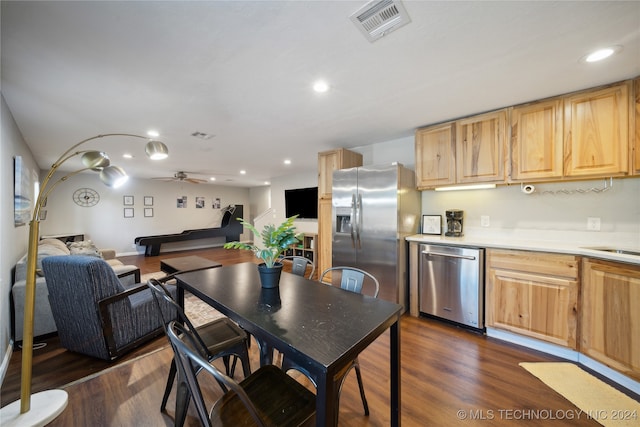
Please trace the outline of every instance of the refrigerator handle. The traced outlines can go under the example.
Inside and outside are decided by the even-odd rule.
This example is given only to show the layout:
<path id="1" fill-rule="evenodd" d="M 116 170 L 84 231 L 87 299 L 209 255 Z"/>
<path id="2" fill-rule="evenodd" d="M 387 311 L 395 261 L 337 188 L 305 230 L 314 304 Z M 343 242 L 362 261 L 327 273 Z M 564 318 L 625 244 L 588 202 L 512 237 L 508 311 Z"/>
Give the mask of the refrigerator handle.
<path id="1" fill-rule="evenodd" d="M 358 192 L 357 196 L 356 205 L 356 237 L 357 249 L 361 249 L 361 242 L 360 237 L 362 222 L 362 197 L 361 193 Z"/>
<path id="2" fill-rule="evenodd" d="M 355 248 L 356 234 L 357 223 L 356 222 L 356 198 L 355 194 L 356 193 L 352 194 L 351 206 L 350 219 L 350 234 L 352 243 L 352 247 Z"/>

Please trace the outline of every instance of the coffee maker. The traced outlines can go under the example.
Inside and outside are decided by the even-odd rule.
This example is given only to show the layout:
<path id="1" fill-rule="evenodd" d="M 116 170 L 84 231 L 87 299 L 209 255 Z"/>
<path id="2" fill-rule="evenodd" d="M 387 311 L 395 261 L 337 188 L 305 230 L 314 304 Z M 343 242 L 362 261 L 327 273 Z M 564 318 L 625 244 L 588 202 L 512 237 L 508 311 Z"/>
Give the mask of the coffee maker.
<path id="1" fill-rule="evenodd" d="M 461 210 L 453 209 L 446 211 L 447 229 L 445 235 L 452 237 L 461 237 L 463 234 L 463 218 L 464 212 Z"/>

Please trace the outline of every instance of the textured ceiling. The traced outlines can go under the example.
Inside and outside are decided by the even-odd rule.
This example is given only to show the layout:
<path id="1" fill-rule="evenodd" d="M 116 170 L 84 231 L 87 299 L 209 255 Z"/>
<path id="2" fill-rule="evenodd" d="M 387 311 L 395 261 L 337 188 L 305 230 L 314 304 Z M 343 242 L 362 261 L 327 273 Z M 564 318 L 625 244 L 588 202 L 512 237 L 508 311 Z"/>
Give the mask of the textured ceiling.
<path id="1" fill-rule="evenodd" d="M 215 175 L 219 184 L 253 186 L 279 176 L 317 169 L 317 152 L 339 147 L 356 147 L 411 136 L 416 127 L 640 75 L 640 2 L 499 1 L 404 1 L 411 23 L 370 44 L 348 18 L 364 1 L 153 1 L 1 2 L 1 90 L 18 126 L 41 167 L 46 168 L 72 144 L 94 135 L 113 132 L 144 134 L 149 128 L 157 129 L 170 150 L 170 158 L 159 163 L 146 160 L 140 140 L 112 138 L 85 145 L 109 152 L 113 163 L 125 167 L 130 175 L 141 177 L 170 176 L 181 169 L 200 179 Z M 589 65 L 578 60 L 590 50 L 604 45 L 623 45 L 623 51 L 606 61 Z M 316 78 L 325 78 L 332 87 L 328 93 L 317 95 L 310 88 Z M 198 131 L 215 136 L 203 141 L 190 135 Z M 120 157 L 126 149 L 137 156 L 127 162 Z M 291 159 L 292 165 L 283 165 L 284 158 Z"/>

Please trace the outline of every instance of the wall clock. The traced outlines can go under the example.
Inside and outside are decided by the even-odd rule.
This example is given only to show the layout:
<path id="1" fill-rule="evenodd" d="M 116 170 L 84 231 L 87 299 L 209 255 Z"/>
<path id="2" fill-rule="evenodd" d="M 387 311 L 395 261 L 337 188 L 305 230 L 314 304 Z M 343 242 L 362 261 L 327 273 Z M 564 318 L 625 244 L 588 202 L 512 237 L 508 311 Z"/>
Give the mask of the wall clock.
<path id="1" fill-rule="evenodd" d="M 73 193 L 73 199 L 76 204 L 83 207 L 90 207 L 95 205 L 99 202 L 100 198 L 98 192 L 90 188 L 80 188 Z"/>

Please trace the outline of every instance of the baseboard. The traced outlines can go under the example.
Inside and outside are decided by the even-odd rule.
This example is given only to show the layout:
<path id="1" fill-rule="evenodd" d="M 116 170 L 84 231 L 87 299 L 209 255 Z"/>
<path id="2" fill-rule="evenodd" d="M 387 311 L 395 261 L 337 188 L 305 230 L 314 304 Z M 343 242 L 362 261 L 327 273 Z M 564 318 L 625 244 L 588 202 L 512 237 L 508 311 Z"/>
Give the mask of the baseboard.
<path id="1" fill-rule="evenodd" d="M 223 243 L 217 243 L 213 244 L 197 245 L 182 248 L 164 249 L 161 250 L 160 255 L 167 254 L 173 252 L 180 252 L 190 250 L 207 249 L 221 247 L 225 244 Z M 144 255 L 144 250 L 141 252 L 136 251 L 132 252 L 127 252 L 117 253 L 115 257 L 127 256 L 131 256 Z"/>
<path id="2" fill-rule="evenodd" d="M 522 336 L 521 335 L 488 327 L 486 330 L 487 336 L 505 341 L 556 356 L 579 364 L 592 370 L 636 394 L 640 394 L 640 383 L 579 352 L 553 344 L 544 342 L 539 340 Z"/>
<path id="3" fill-rule="evenodd" d="M 10 360 L 11 360 L 13 349 L 13 343 L 14 342 L 10 341 L 2 361 L 2 363 L 0 366 L 0 384 L 3 384 L 6 374 L 8 370 Z"/>

